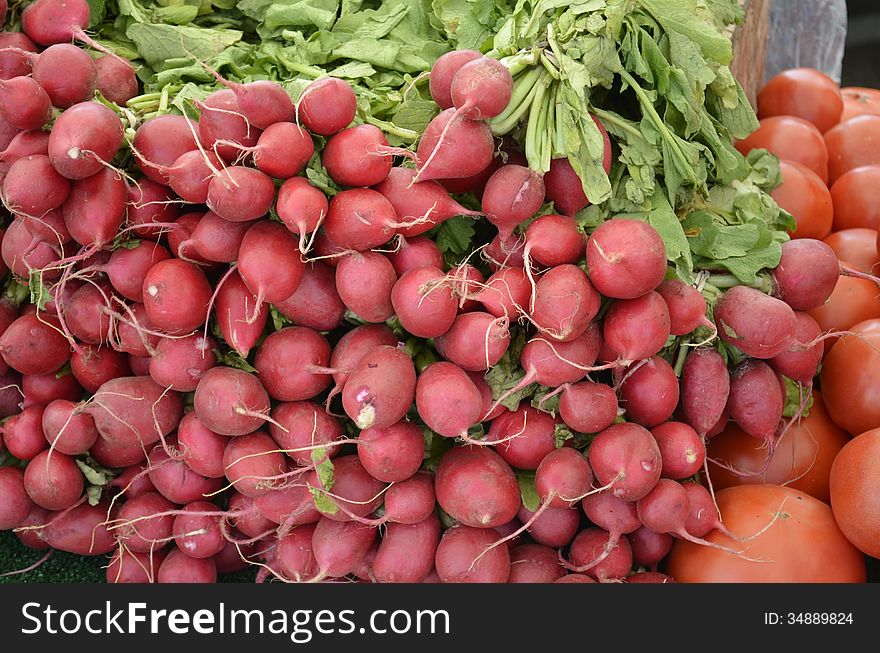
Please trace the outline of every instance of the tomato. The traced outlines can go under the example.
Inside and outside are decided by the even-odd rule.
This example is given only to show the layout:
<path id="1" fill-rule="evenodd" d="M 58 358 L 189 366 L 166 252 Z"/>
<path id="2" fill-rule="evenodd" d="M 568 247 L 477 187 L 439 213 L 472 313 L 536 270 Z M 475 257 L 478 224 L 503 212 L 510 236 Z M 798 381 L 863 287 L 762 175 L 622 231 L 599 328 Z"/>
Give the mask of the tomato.
<path id="1" fill-rule="evenodd" d="M 857 167 L 840 176 L 829 189 L 833 204 L 833 227 L 834 231 L 856 228 L 865 228 L 876 230 L 880 227 L 880 165 Z"/>
<path id="2" fill-rule="evenodd" d="M 785 71 L 771 78 L 757 95 L 758 118 L 785 115 L 795 116 L 808 121 L 816 126 L 823 133 L 838 123 L 844 107 L 840 91 L 837 84 L 829 77 L 820 71 L 810 68 L 798 68 Z"/>
<path id="3" fill-rule="evenodd" d="M 825 356 L 820 374 L 821 386 L 826 406 L 831 417 L 837 425 L 854 435 L 880 427 L 880 350 L 880 319 L 872 319 L 851 327 L 852 335 L 843 335 Z"/>
<path id="4" fill-rule="evenodd" d="M 865 558 L 842 534 L 835 521 L 830 506 L 804 493 L 785 487 L 770 485 L 744 485 L 725 489 L 716 495 L 724 525 L 739 537 L 749 537 L 767 529 L 748 542 L 736 542 L 714 531 L 705 539 L 735 551 L 742 551 L 741 556 L 714 548 L 677 539 L 667 560 L 666 572 L 679 582 L 746 582 L 767 583 L 848 582 L 857 583 L 866 582 Z"/>
<path id="5" fill-rule="evenodd" d="M 861 87 L 845 87 L 840 89 L 844 105 L 844 108 L 839 121 L 842 122 L 859 115 L 880 115 L 880 90 Z"/>
<path id="6" fill-rule="evenodd" d="M 821 133 L 810 122 L 791 116 L 775 116 L 761 120 L 759 128 L 747 137 L 734 145 L 744 155 L 754 148 L 765 148 L 782 159 L 800 163 L 811 169 L 826 183 L 828 178 L 828 151 Z"/>
<path id="7" fill-rule="evenodd" d="M 794 216 L 797 226 L 794 232 L 790 232 L 791 238 L 806 238 L 823 239 L 831 233 L 833 214 L 833 206 L 830 194 L 824 182 L 810 169 L 796 162 L 779 161 L 783 180 L 782 184 L 770 192 L 773 199 L 784 209 Z"/>
<path id="8" fill-rule="evenodd" d="M 835 519 L 845 536 L 861 551 L 875 558 L 880 558 L 880 429 L 874 429 L 859 435 L 848 443 L 838 455 L 831 469 L 831 504 Z"/>
<path id="9" fill-rule="evenodd" d="M 830 129 L 824 136 L 828 159 L 828 183 L 832 184 L 841 176 L 848 171 L 861 166 L 880 164 L 880 116 L 870 115 L 864 115 L 855 117 Z"/>
<path id="10" fill-rule="evenodd" d="M 824 240 L 834 251 L 839 260 L 847 262 L 853 269 L 870 273 L 880 259 L 878 255 L 877 234 L 875 230 L 864 228 L 853 228 L 834 232 Z"/>
<path id="11" fill-rule="evenodd" d="M 718 465 L 710 468 L 711 478 L 716 489 L 748 484 L 762 484 L 784 485 L 808 494 L 827 503 L 829 499 L 829 479 L 831 467 L 836 455 L 851 438 L 830 419 L 819 391 L 813 391 L 813 404 L 808 415 L 795 422 L 777 442 L 772 458 L 762 477 L 757 475 L 766 462 L 768 450 L 764 443 L 747 434 L 731 422 L 722 433 L 709 441 L 707 453 L 708 457 L 751 475 L 738 475 Z"/>
<path id="12" fill-rule="evenodd" d="M 823 331 L 845 331 L 864 321 L 880 318 L 880 293 L 876 284 L 869 280 L 840 276 L 830 298 L 825 304 L 817 308 L 806 311 L 810 316 L 814 318 Z M 827 338 L 824 342 L 824 348 L 827 355 L 836 342 L 836 338 Z"/>

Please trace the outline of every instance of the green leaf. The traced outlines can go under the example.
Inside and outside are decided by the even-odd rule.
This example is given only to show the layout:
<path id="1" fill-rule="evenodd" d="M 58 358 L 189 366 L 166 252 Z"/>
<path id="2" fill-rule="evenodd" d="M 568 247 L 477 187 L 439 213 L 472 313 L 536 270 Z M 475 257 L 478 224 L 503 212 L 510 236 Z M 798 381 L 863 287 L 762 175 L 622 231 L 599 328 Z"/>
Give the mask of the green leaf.
<path id="1" fill-rule="evenodd" d="M 88 26 L 90 29 L 103 22 L 106 11 L 106 0 L 87 0 L 90 12 L 90 18 Z"/>
<path id="2" fill-rule="evenodd" d="M 686 281 L 690 281 L 694 269 L 690 247 L 682 224 L 670 206 L 665 194 L 658 193 L 653 196 L 653 209 L 648 215 L 648 221 L 657 231 L 663 240 L 666 251 L 667 259 L 675 264 L 680 276 Z"/>
<path id="3" fill-rule="evenodd" d="M 166 60 L 187 57 L 206 61 L 242 39 L 243 33 L 237 30 L 219 29 L 207 29 L 191 26 L 133 23 L 126 29 L 126 34 L 136 45 L 141 55 L 150 66 L 155 68 L 161 66 Z"/>
<path id="4" fill-rule="evenodd" d="M 89 456 L 83 459 L 77 458 L 74 460 L 88 483 L 93 486 L 103 486 L 108 484 L 117 474 L 112 470 L 100 465 Z"/>
<path id="5" fill-rule="evenodd" d="M 677 32 L 697 44 L 701 49 L 704 56 L 720 64 L 727 65 L 732 59 L 732 45 L 730 39 L 720 32 L 716 26 L 708 21 L 706 14 L 700 11 L 700 3 L 696 0 L 638 0 L 639 4 L 649 11 L 655 20 L 668 32 Z"/>
<path id="6" fill-rule="evenodd" d="M 237 352 L 233 350 L 227 352 L 223 352 L 218 349 L 213 349 L 214 353 L 217 358 L 219 364 L 238 369 L 251 373 L 257 373 L 257 370 L 245 359 Z"/>
<path id="7" fill-rule="evenodd" d="M 575 437 L 574 432 L 567 426 L 563 423 L 560 422 L 555 425 L 554 430 L 554 439 L 555 447 L 558 448 L 563 447 L 565 442 Z"/>
<path id="8" fill-rule="evenodd" d="M 561 396 L 561 392 L 548 399 L 543 398 L 555 389 L 538 385 L 532 398 L 531 403 L 532 407 L 549 414 L 555 416 L 559 409 L 559 403 Z"/>
<path id="9" fill-rule="evenodd" d="M 272 321 L 273 327 L 275 331 L 281 330 L 283 328 L 292 324 L 292 322 L 285 317 L 275 306 L 270 306 L 270 314 Z"/>
<path id="10" fill-rule="evenodd" d="M 31 304 L 35 304 L 38 312 L 44 310 L 47 303 L 54 299 L 42 281 L 42 271 L 37 269 L 32 269 L 29 271 L 28 286 L 30 294 L 29 300 Z"/>
<path id="11" fill-rule="evenodd" d="M 321 487 L 319 488 L 310 486 L 309 489 L 316 507 L 319 511 L 331 514 L 335 514 L 339 511 L 339 507 L 335 500 L 326 493 L 332 489 L 335 482 L 334 473 L 334 466 L 332 460 L 327 455 L 327 450 L 322 447 L 312 450 L 310 457 L 315 466 L 318 481 Z"/>
<path id="12" fill-rule="evenodd" d="M 541 501 L 535 486 L 535 479 L 534 475 L 529 475 L 520 471 L 517 475 L 523 506 L 530 511 L 534 512 L 539 508 Z"/>
<path id="13" fill-rule="evenodd" d="M 802 385 L 787 377 L 783 376 L 786 392 L 785 406 L 783 412 L 783 417 L 792 418 L 796 416 L 803 418 L 809 416 L 810 411 L 814 402 L 814 397 L 811 388 Z"/>
<path id="14" fill-rule="evenodd" d="M 465 254 L 469 252 L 475 232 L 473 219 L 466 216 L 456 216 L 442 222 L 435 235 L 435 243 L 443 255 L 457 261 Z"/>

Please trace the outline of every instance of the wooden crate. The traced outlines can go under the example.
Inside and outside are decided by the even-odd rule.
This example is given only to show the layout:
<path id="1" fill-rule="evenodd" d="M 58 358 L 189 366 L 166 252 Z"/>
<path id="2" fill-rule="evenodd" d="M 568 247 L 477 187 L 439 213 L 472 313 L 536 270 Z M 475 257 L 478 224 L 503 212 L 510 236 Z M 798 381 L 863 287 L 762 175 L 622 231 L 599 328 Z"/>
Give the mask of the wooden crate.
<path id="1" fill-rule="evenodd" d="M 764 64 L 770 19 L 770 10 L 771 0 L 739 0 L 745 9 L 745 18 L 742 24 L 736 28 L 733 34 L 734 58 L 730 67 L 732 72 L 743 87 L 753 107 L 756 107 L 756 97 L 764 77 Z"/>

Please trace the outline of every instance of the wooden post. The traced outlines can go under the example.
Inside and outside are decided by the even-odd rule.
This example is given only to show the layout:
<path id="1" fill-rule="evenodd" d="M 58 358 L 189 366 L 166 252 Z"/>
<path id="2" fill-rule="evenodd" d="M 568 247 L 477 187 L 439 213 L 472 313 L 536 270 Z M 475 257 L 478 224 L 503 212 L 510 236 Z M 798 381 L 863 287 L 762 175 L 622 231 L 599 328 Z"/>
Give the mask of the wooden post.
<path id="1" fill-rule="evenodd" d="M 757 93 L 763 83 L 765 54 L 770 20 L 770 8 L 771 0 L 740 0 L 740 4 L 744 6 L 745 14 L 743 24 L 737 27 L 732 36 L 734 51 L 733 61 L 730 66 L 731 71 L 742 86 L 753 107 L 756 107 L 756 99 Z"/>

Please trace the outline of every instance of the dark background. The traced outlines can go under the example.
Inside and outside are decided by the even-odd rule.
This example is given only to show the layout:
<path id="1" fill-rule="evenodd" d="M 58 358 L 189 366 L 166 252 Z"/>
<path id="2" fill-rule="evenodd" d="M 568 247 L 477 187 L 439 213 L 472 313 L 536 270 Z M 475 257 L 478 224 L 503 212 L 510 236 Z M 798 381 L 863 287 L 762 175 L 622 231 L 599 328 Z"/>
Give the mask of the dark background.
<path id="1" fill-rule="evenodd" d="M 880 3 L 875 0 L 848 0 L 848 28 L 841 83 L 842 86 L 864 86 L 874 88 L 880 87 L 880 61 L 878 57 L 880 50 Z"/>

